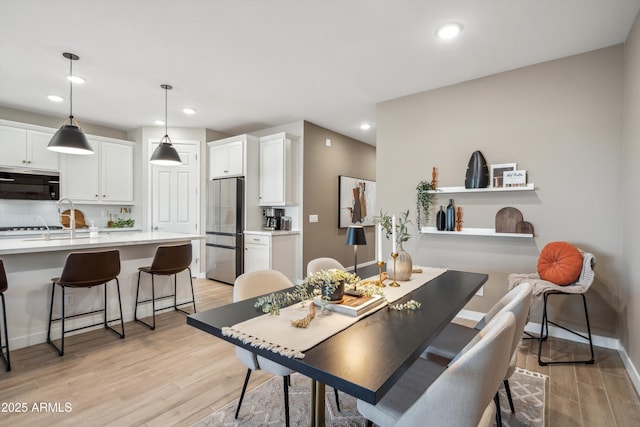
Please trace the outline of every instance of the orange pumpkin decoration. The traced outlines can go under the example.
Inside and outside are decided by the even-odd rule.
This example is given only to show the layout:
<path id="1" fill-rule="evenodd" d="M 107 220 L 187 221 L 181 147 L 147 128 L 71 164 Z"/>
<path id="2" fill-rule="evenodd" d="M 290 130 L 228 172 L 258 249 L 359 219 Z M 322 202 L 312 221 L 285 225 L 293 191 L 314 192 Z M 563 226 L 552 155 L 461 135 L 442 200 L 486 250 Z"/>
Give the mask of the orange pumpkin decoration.
<path id="1" fill-rule="evenodd" d="M 583 265 L 583 256 L 577 248 L 569 243 L 565 242 L 551 242 L 544 247 L 540 254 L 537 267 L 540 278 L 558 285 L 565 286 L 573 283 L 579 279 Z"/>

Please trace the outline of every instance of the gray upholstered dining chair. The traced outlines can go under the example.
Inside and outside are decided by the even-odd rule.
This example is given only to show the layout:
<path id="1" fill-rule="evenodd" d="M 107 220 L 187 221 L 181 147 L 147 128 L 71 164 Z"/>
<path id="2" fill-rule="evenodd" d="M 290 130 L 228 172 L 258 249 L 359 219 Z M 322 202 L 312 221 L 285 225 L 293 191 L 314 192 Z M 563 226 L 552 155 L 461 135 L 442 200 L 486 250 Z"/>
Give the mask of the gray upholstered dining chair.
<path id="1" fill-rule="evenodd" d="M 233 291 L 233 301 L 236 302 L 285 289 L 293 286 L 290 280 L 281 272 L 274 270 L 260 270 L 251 272 L 245 273 L 236 278 Z M 288 389 L 290 379 L 290 375 L 295 372 L 288 368 L 256 354 L 242 347 L 236 347 L 236 355 L 239 361 L 248 367 L 235 415 L 236 420 L 237 419 L 252 371 L 261 369 L 274 375 L 278 375 L 283 377 L 286 426 L 289 426 L 289 412 Z"/>
<path id="2" fill-rule="evenodd" d="M 322 257 L 311 260 L 307 265 L 307 275 L 315 273 L 319 271 L 329 269 L 333 269 L 346 270 L 344 266 L 338 261 L 333 258 L 326 257 Z"/>
<path id="3" fill-rule="evenodd" d="M 515 316 L 510 312 L 504 312 L 497 316 L 482 330 L 473 339 L 451 363 L 447 366 L 425 359 L 419 358 L 382 398 L 376 405 L 357 400 L 357 409 L 368 421 L 368 426 L 373 422 L 380 426 L 441 426 L 444 424 L 459 427 L 477 427 L 481 421 L 486 422 L 492 418 L 492 398 L 496 393 L 505 374 L 511 355 L 503 350 L 509 347 L 513 339 L 515 324 Z"/>
<path id="4" fill-rule="evenodd" d="M 496 316 L 501 313 L 508 311 L 513 313 L 516 320 L 515 333 L 509 349 L 510 362 L 503 382 L 508 399 L 511 411 L 515 412 L 508 380 L 515 371 L 516 363 L 516 349 L 526 323 L 532 294 L 532 285 L 527 282 L 511 290 L 500 299 L 473 328 L 468 327 L 451 322 L 438 336 L 428 348 L 423 356 L 428 357 L 431 353 L 449 360 L 455 358 L 468 342 Z"/>
<path id="5" fill-rule="evenodd" d="M 322 270 L 333 269 L 345 270 L 345 267 L 338 261 L 333 258 L 327 257 L 321 257 L 311 260 L 307 265 L 307 275 L 313 274 Z M 341 411 L 339 400 L 339 395 L 338 390 L 334 388 L 336 407 L 338 411 Z"/>

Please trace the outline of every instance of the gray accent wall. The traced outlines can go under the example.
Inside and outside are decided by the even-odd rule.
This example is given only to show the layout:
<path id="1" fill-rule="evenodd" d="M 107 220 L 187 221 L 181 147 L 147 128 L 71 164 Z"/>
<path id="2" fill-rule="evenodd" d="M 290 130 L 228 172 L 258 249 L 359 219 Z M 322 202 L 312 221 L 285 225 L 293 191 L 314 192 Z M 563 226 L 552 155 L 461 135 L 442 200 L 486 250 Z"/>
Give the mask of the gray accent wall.
<path id="1" fill-rule="evenodd" d="M 346 266 L 352 266 L 354 262 L 354 251 L 352 246 L 345 245 L 346 229 L 338 229 L 338 176 L 343 175 L 376 181 L 376 148 L 372 146 L 305 121 L 304 126 L 303 228 L 303 272 L 306 277 L 306 266 L 310 260 L 320 257 L 333 257 Z M 373 261 L 375 256 L 375 234 L 374 227 L 365 227 L 367 245 L 358 247 L 358 264 Z M 381 209 L 377 206 L 368 207 L 369 214 L 376 214 Z M 318 215 L 318 223 L 309 223 L 309 215 Z M 331 139 L 331 147 L 326 146 L 326 139 Z"/>
<path id="2" fill-rule="evenodd" d="M 622 271 L 622 297 L 620 303 L 621 323 L 620 340 L 636 369 L 640 369 L 640 297 L 640 228 L 638 220 L 640 216 L 640 203 L 638 186 L 640 182 L 640 169 L 637 164 L 640 159 L 640 14 L 625 43 L 624 58 L 624 86 L 625 90 L 624 103 L 624 116 L 622 156 L 622 202 L 620 207 L 621 215 L 621 227 L 623 235 L 621 247 Z M 637 383 L 635 388 L 640 388 Z"/>
<path id="3" fill-rule="evenodd" d="M 517 207 L 534 227 L 535 239 L 497 237 L 429 235 L 415 233 L 406 246 L 416 264 L 489 273 L 483 296 L 474 297 L 466 308 L 484 313 L 506 292 L 508 273 L 536 272 L 539 252 L 550 241 L 567 241 L 597 256 L 596 279 L 587 295 L 594 334 L 617 338 L 622 304 L 621 241 L 629 239 L 629 230 L 621 227 L 622 129 L 624 49 L 621 45 L 543 63 L 385 102 L 378 104 L 377 164 L 378 196 L 388 209 L 397 213 L 408 208 L 415 214 L 415 187 L 420 180 L 431 180 L 431 168 L 438 167 L 440 186 L 464 186 L 465 171 L 472 152 L 480 149 L 489 164 L 514 163 L 528 172 L 528 181 L 535 183 L 536 192 L 437 195 L 437 204 L 446 206 L 449 196 L 463 209 L 464 227 L 494 227 L 496 211 L 504 207 Z M 581 301 L 567 299 L 553 302 L 551 312 L 562 319 L 582 321 Z M 532 321 L 540 322 L 539 307 L 532 310 Z M 640 276 L 636 266 L 635 280 Z"/>

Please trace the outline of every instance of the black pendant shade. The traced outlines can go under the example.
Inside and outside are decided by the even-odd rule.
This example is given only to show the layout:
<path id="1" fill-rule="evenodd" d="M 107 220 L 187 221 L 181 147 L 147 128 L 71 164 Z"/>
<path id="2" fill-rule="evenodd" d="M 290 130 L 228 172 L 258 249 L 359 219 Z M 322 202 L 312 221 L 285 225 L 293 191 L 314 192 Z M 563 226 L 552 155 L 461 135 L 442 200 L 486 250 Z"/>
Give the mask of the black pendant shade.
<path id="1" fill-rule="evenodd" d="M 154 151 L 150 159 L 150 163 L 158 165 L 169 166 L 174 166 L 182 164 L 181 158 L 176 150 L 173 146 L 167 132 L 167 91 L 173 88 L 167 84 L 162 84 L 161 88 L 165 90 L 165 135 L 161 140 L 159 146 Z"/>
<path id="2" fill-rule="evenodd" d="M 70 114 L 61 127 L 54 135 L 48 144 L 47 148 L 52 151 L 69 154 L 75 154 L 86 155 L 93 154 L 94 152 L 86 137 L 80 128 L 78 123 L 73 116 L 72 104 L 73 96 L 72 89 L 73 85 L 70 81 Z M 72 69 L 73 61 L 80 59 L 77 55 L 66 52 L 62 55 L 70 61 L 70 76 L 73 76 Z M 69 124 L 65 124 L 68 120 Z"/>
<path id="3" fill-rule="evenodd" d="M 79 127 L 72 124 L 65 124 L 54 134 L 47 147 L 50 150 L 62 153 L 71 154 L 89 155 L 94 153 L 86 137 Z"/>
<path id="4" fill-rule="evenodd" d="M 149 161 L 153 164 L 168 166 L 180 165 L 182 162 L 180 157 L 178 153 L 169 140 L 167 134 L 165 136 L 159 145 L 154 151 Z"/>

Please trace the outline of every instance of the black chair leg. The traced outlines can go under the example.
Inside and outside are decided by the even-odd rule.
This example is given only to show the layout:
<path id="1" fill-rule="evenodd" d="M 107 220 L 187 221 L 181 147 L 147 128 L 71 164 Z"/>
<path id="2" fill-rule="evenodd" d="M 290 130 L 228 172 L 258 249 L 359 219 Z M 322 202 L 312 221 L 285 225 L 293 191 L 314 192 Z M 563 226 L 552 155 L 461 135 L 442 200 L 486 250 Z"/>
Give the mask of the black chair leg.
<path id="1" fill-rule="evenodd" d="M 6 310 L 6 306 L 4 292 L 0 296 L 2 300 L 3 319 L 4 331 L 4 335 L 6 343 L 3 347 L 2 342 L 1 333 L 0 336 L 0 352 L 2 355 L 2 357 L 6 364 L 6 370 L 11 371 L 10 351 L 9 346 L 8 330 Z M 6 348 L 6 359 L 4 353 L 2 348 Z"/>
<path id="2" fill-rule="evenodd" d="M 55 294 L 55 290 L 56 284 L 52 282 L 52 288 L 49 320 L 47 338 L 47 342 L 58 352 L 59 356 L 63 356 L 64 352 L 64 348 L 65 314 L 65 287 L 61 285 L 62 291 L 62 314 L 61 318 L 56 320 L 61 320 L 61 347 L 59 347 L 55 344 L 51 338 L 51 327 L 53 319 L 53 306 Z"/>
<path id="3" fill-rule="evenodd" d="M 499 394 L 497 391 L 494 397 L 494 402 L 496 406 L 496 423 L 497 427 L 502 427 L 501 409 L 500 406 Z"/>
<path id="4" fill-rule="evenodd" d="M 373 422 L 369 420 L 366 421 L 366 426 L 369 427 L 373 427 Z"/>
<path id="5" fill-rule="evenodd" d="M 152 304 L 152 323 L 150 324 L 140 319 L 137 315 L 137 311 L 139 303 L 139 295 L 141 274 L 139 270 L 138 276 L 138 280 L 136 294 L 136 303 L 134 313 L 134 320 L 139 322 L 147 327 L 152 330 L 155 330 L 155 289 L 154 274 L 151 274 L 152 296 L 151 300 Z M 141 302 L 150 302 L 148 300 Z"/>
<path id="6" fill-rule="evenodd" d="M 544 293 L 543 319 L 542 318 L 541 333 L 538 352 L 538 364 L 542 366 L 553 364 L 572 364 L 576 363 L 593 364 L 595 363 L 595 359 L 587 305 L 585 294 L 576 294 L 557 292 Z M 590 358 L 581 360 L 543 361 L 541 357 L 542 341 L 548 337 L 548 325 L 549 323 L 555 326 L 573 334 L 589 342 L 590 352 Z M 549 295 L 561 295 L 565 296 L 578 295 L 582 296 L 586 324 L 587 328 L 587 334 L 586 336 L 548 319 L 547 308 L 547 303 Z M 546 326 L 546 334 L 544 337 L 542 333 Z"/>
<path id="7" fill-rule="evenodd" d="M 192 312 L 197 313 L 195 300 L 195 295 L 193 286 L 192 275 L 190 268 L 189 266 L 188 269 L 188 270 L 190 282 L 192 296 L 193 308 L 194 311 Z"/>
<path id="8" fill-rule="evenodd" d="M 340 404 L 339 401 L 339 397 L 338 390 L 334 388 L 335 395 L 335 399 L 336 405 L 338 411 L 341 412 Z"/>
<path id="9" fill-rule="evenodd" d="M 289 386 L 290 376 L 288 375 L 283 377 L 284 379 L 283 383 L 284 385 L 284 392 L 285 414 L 285 423 L 286 427 L 290 427 L 289 414 L 289 398 L 288 400 L 289 394 Z"/>
<path id="10" fill-rule="evenodd" d="M 510 407 L 511 412 L 514 413 L 515 413 L 514 404 L 513 405 L 512 395 L 510 389 L 509 381 L 508 380 L 504 380 L 503 382 L 508 400 Z"/>
<path id="11" fill-rule="evenodd" d="M 252 370 L 248 368 L 246 375 L 241 393 L 235 415 L 235 419 L 237 419 L 239 415 L 240 408 L 245 394 L 246 390 L 251 374 Z"/>

